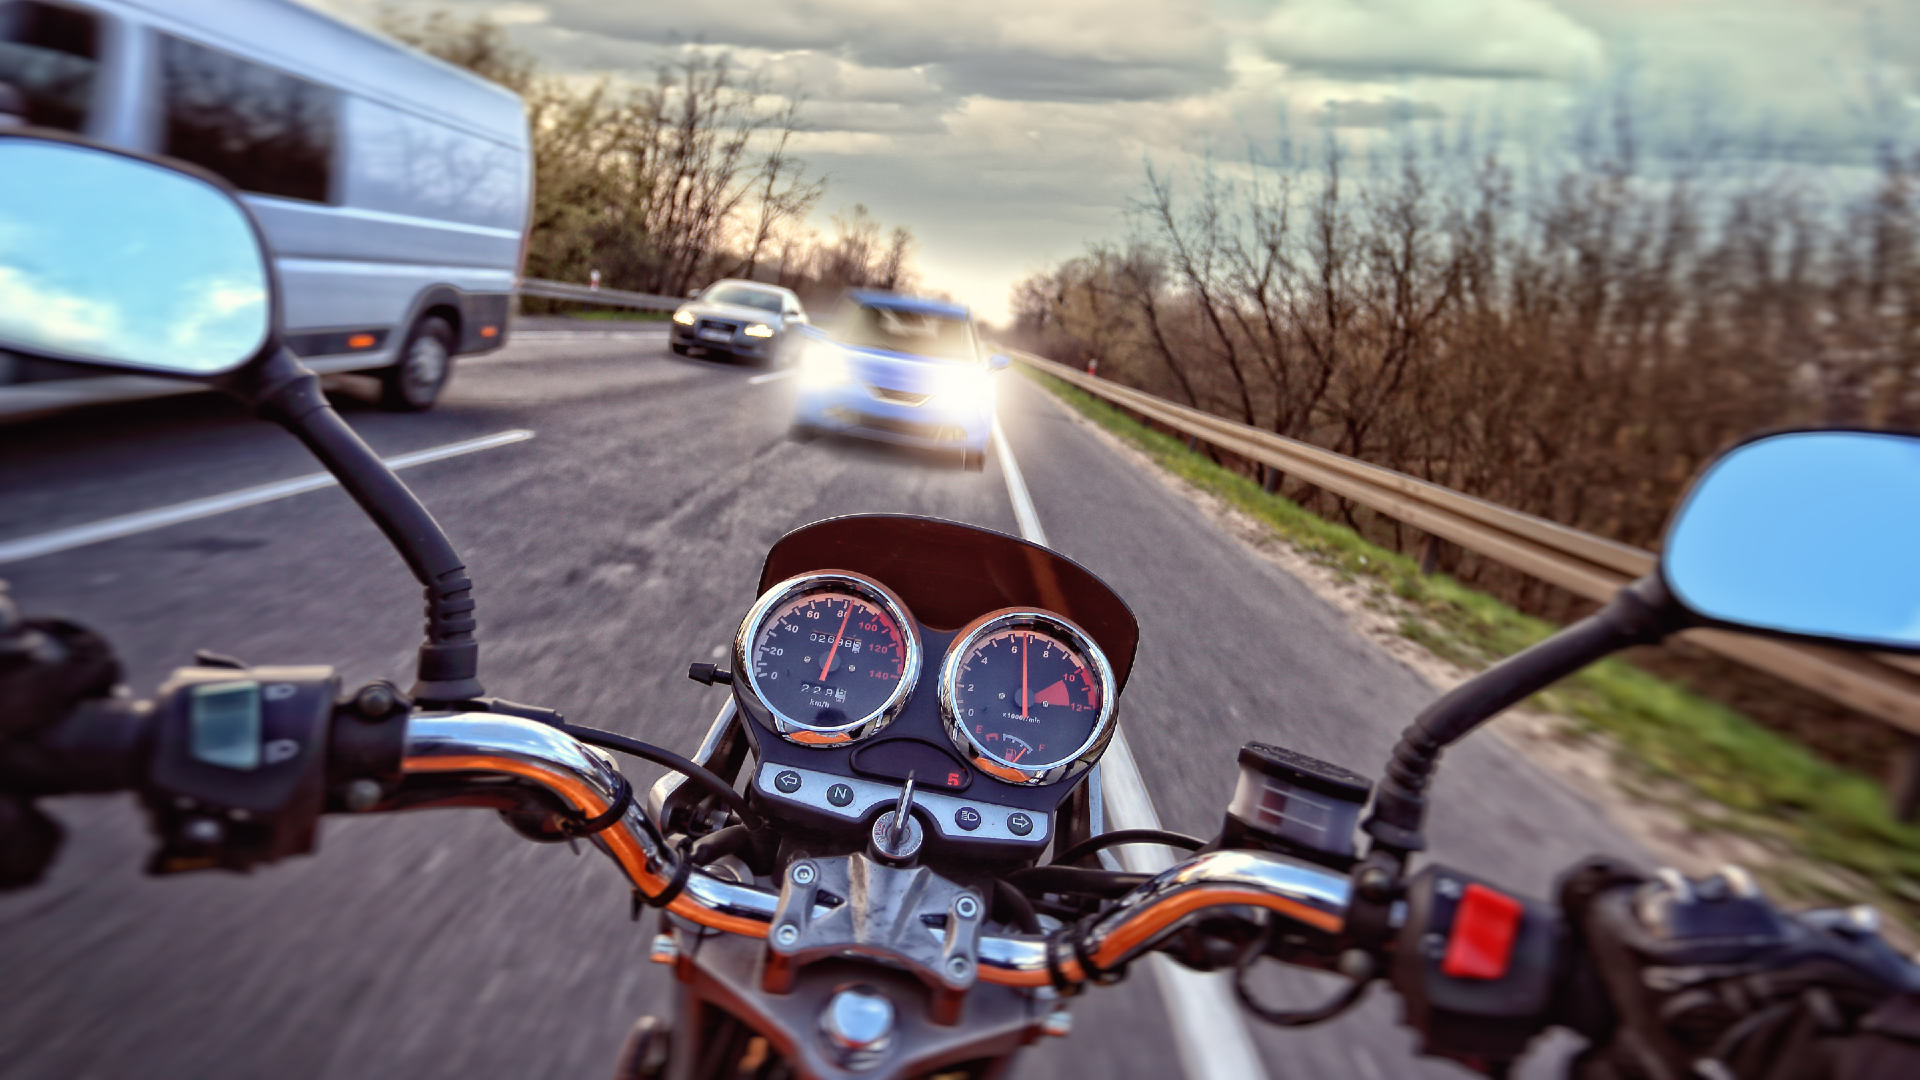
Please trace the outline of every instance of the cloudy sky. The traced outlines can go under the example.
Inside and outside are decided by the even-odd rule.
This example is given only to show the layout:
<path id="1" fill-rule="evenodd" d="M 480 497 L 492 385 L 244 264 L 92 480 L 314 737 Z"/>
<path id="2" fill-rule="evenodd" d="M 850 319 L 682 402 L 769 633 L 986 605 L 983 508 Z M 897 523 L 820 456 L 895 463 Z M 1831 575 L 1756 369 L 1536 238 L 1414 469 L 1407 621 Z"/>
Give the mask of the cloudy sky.
<path id="1" fill-rule="evenodd" d="M 915 0 L 385 0 L 403 11 L 443 8 L 495 18 L 551 69 L 648 77 L 656 63 L 689 45 L 722 50 L 806 97 L 804 157 L 833 181 L 817 219 L 862 202 L 888 224 L 908 224 L 921 241 L 916 260 L 927 281 L 1000 321 L 1013 281 L 1121 230 L 1120 211 L 1140 187 L 1145 162 L 1174 167 L 1203 155 L 1244 159 L 1250 147 L 1270 153 L 1283 130 L 1301 134 L 1328 125 L 1362 136 L 1396 114 L 1424 124 L 1497 111 L 1549 124 L 1628 69 L 1654 103 L 1714 97 L 1716 109 L 1750 118 L 1818 157 L 1858 162 L 1873 133 L 1892 124 L 1920 134 L 1920 1 L 1890 0 L 971 0 L 965 4 Z M 369 19 L 383 0 L 304 0 L 350 18 Z"/>

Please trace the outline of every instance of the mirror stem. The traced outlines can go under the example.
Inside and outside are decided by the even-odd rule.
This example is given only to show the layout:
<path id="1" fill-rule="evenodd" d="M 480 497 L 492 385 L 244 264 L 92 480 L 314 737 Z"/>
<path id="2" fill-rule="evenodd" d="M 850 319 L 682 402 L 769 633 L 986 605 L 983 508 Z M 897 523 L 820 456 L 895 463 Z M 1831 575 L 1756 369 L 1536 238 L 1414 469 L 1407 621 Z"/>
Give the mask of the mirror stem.
<path id="1" fill-rule="evenodd" d="M 426 638 L 419 650 L 417 682 L 409 693 L 419 703 L 446 704 L 474 699 L 485 693 L 477 677 L 478 649 L 471 582 L 449 538 L 415 495 L 333 409 L 322 392 L 318 377 L 287 349 L 279 346 L 265 363 L 243 369 L 248 382 L 227 388 L 252 406 L 256 414 L 280 424 L 301 440 L 380 528 L 405 561 L 426 594 Z"/>
<path id="2" fill-rule="evenodd" d="M 1373 837 L 1375 849 L 1384 849 L 1401 858 L 1426 846 L 1422 835 L 1426 790 L 1442 751 L 1492 717 L 1560 679 L 1605 656 L 1634 645 L 1655 643 L 1685 624 L 1686 614 L 1671 598 L 1658 574 L 1651 574 L 1621 589 L 1608 604 L 1591 616 L 1498 663 L 1460 685 L 1428 706 L 1404 732 L 1393 752 L 1370 814 L 1362 829 Z"/>

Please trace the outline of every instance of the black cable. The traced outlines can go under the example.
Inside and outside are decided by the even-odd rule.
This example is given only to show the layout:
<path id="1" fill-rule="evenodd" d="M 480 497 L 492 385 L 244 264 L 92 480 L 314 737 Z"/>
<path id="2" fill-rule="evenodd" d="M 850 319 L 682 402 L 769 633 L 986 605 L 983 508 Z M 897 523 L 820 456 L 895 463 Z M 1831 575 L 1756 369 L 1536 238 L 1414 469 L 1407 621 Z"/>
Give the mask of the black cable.
<path id="1" fill-rule="evenodd" d="M 561 721 L 550 721 L 551 726 L 585 743 L 635 756 L 683 774 L 714 794 L 750 828 L 758 829 L 765 823 L 749 805 L 744 797 L 727 782 L 701 765 L 670 751 L 617 734 Z"/>
<path id="2" fill-rule="evenodd" d="M 737 825 L 727 827 L 702 837 L 691 846 L 691 857 L 696 864 L 705 866 L 720 858 L 746 850 L 752 842 L 750 830 L 744 826 Z"/>
<path id="3" fill-rule="evenodd" d="M 1019 870 L 1008 874 L 1005 879 L 1023 892 L 1089 895 L 1105 898 L 1118 898 L 1150 880 L 1150 875 L 1050 865 Z"/>
<path id="4" fill-rule="evenodd" d="M 1283 1027 L 1301 1027 L 1329 1020 L 1345 1012 L 1358 1002 L 1369 984 L 1369 980 L 1355 979 L 1341 992 L 1319 1006 L 1303 1010 L 1274 1010 L 1255 999 L 1246 984 L 1246 978 L 1253 965 L 1266 951 L 1271 941 L 1274 923 L 1270 920 L 1263 932 L 1243 951 L 1235 968 L 1234 992 L 1241 1005 L 1264 1022 Z"/>
<path id="5" fill-rule="evenodd" d="M 564 819 L 563 831 L 572 836 L 585 837 L 603 831 L 618 822 L 633 802 L 633 790 L 631 784 L 624 775 L 616 772 L 615 775 L 619 782 L 619 790 L 604 812 L 588 819 L 578 810 L 573 811 L 572 816 Z"/>
<path id="6" fill-rule="evenodd" d="M 1028 898 L 1018 888 L 1006 880 L 995 879 L 995 897 L 998 905 L 1010 909 L 1012 920 L 1023 933 L 1036 935 L 1043 932 L 1035 910 Z"/>
<path id="7" fill-rule="evenodd" d="M 1196 851 L 1205 846 L 1207 841 L 1186 835 L 1155 829 L 1129 829 L 1103 833 L 1073 846 L 1053 859 L 1050 865 L 1061 866 L 1073 863 L 1109 847 L 1131 844 L 1155 844 Z"/>

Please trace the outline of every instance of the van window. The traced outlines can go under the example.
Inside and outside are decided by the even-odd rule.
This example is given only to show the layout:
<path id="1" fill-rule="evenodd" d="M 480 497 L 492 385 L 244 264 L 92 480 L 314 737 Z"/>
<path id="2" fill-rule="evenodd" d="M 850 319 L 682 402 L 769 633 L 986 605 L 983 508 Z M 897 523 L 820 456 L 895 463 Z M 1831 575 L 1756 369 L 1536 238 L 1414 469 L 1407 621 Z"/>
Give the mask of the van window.
<path id="1" fill-rule="evenodd" d="M 0 0 L 0 116 L 17 117 L 29 124 L 79 132 L 85 126 L 91 108 L 98 53 L 99 30 L 97 17 L 87 12 L 28 0 Z"/>
<path id="2" fill-rule="evenodd" d="M 336 133 L 337 94 L 327 88 L 187 41 L 162 36 L 164 128 L 161 152 L 211 169 L 244 191 L 316 202 L 329 202 Z"/>

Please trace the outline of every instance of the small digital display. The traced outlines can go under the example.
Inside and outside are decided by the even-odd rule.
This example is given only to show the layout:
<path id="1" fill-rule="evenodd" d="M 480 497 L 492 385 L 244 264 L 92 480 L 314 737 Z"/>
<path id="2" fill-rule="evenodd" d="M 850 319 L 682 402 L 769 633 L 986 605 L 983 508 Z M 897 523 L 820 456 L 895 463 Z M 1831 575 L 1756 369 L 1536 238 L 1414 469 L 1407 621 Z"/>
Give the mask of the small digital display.
<path id="1" fill-rule="evenodd" d="M 253 680 L 194 686 L 190 696 L 189 749 L 192 757 L 204 763 L 240 771 L 252 771 L 261 765 L 262 757 L 260 685 Z"/>

